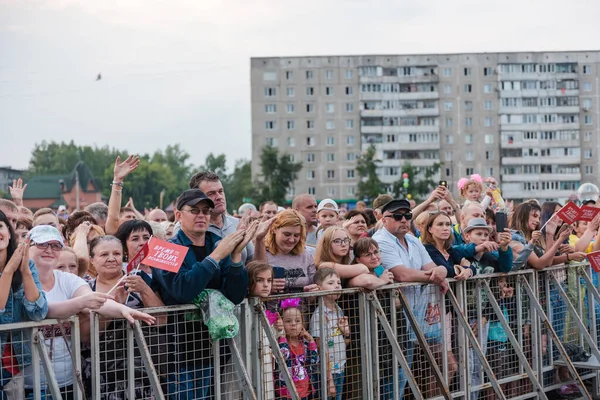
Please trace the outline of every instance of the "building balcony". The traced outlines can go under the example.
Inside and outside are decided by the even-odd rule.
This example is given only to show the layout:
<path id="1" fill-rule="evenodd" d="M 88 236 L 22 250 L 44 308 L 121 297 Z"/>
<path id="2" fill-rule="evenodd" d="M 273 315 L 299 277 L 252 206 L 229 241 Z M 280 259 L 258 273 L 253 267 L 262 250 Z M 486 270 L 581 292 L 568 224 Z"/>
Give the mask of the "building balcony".
<path id="1" fill-rule="evenodd" d="M 533 80 L 537 81 L 556 80 L 571 80 L 578 79 L 578 73 L 539 73 L 535 72 L 531 73 L 524 73 L 520 72 L 518 73 L 504 73 L 499 75 L 499 81 L 529 81 Z"/>
<path id="2" fill-rule="evenodd" d="M 573 123 L 532 123 L 514 124 L 510 124 L 500 123 L 500 131 L 548 131 L 571 130 L 580 130 L 580 125 L 578 121 Z"/>
<path id="3" fill-rule="evenodd" d="M 546 148 L 569 147 L 580 147 L 580 140 L 543 140 L 537 139 L 533 140 L 527 139 L 529 140 L 513 140 L 512 144 L 504 140 L 502 140 L 500 144 L 501 148 L 525 148 L 523 147 L 532 148 L 530 147 L 539 148 Z"/>
<path id="4" fill-rule="evenodd" d="M 361 126 L 361 134 L 370 134 L 403 133 L 439 133 L 439 126 L 421 125 L 416 126 L 412 125 L 408 125 L 404 126 Z"/>
<path id="5" fill-rule="evenodd" d="M 539 173 L 535 174 L 501 174 L 503 183 L 514 182 L 529 182 L 540 181 L 538 182 L 547 181 L 578 181 L 582 179 L 582 174 L 580 173 L 558 174 L 560 173 Z"/>
<path id="6" fill-rule="evenodd" d="M 405 163 L 409 162 L 412 166 L 417 167 L 428 167 L 433 166 L 436 162 L 440 161 L 436 159 L 417 159 L 419 158 L 411 159 L 383 159 L 383 152 L 377 152 L 377 157 L 381 160 L 381 164 L 378 166 L 383 168 L 388 167 L 402 167 Z"/>
<path id="7" fill-rule="evenodd" d="M 381 135 L 384 127 L 381 125 L 377 126 L 361 126 L 360 129 L 361 133 L 364 134 L 377 134 Z"/>
<path id="8" fill-rule="evenodd" d="M 502 194 L 504 199 L 529 199 L 534 198 L 544 202 L 547 199 L 556 199 L 564 201 L 577 192 L 574 190 L 524 190 L 522 183 L 519 183 L 514 189 L 510 184 L 502 185 Z"/>
<path id="9" fill-rule="evenodd" d="M 502 165 L 521 165 L 540 164 L 544 163 L 547 164 L 551 160 L 552 164 L 563 165 L 579 165 L 581 162 L 581 156 L 529 156 L 527 157 L 502 157 Z"/>
<path id="10" fill-rule="evenodd" d="M 500 98 L 525 97 L 550 97 L 573 96 L 579 96 L 579 90 L 577 89 L 565 90 L 565 91 L 554 89 L 524 89 L 520 90 L 500 90 Z"/>
<path id="11" fill-rule="evenodd" d="M 500 106 L 499 110 L 499 114 L 579 114 L 580 110 L 580 106 L 565 106 L 557 107 L 559 106 L 549 107 L 508 107 Z"/>
<path id="12" fill-rule="evenodd" d="M 403 117 L 420 116 L 424 117 L 433 116 L 439 116 L 439 110 L 436 106 L 436 108 L 422 108 L 412 109 L 390 110 L 361 110 L 360 116 L 364 117 Z"/>
<path id="13" fill-rule="evenodd" d="M 402 92 L 398 93 L 380 92 L 362 92 L 358 95 L 360 100 L 368 101 L 387 100 L 433 100 L 439 98 L 439 92 Z"/>
<path id="14" fill-rule="evenodd" d="M 385 150 L 439 150 L 441 147 L 439 141 L 437 142 L 428 142 L 424 143 L 412 142 L 389 142 L 383 143 L 376 145 L 378 149 Z"/>
<path id="15" fill-rule="evenodd" d="M 438 82 L 439 78 L 437 74 L 424 74 L 426 75 L 402 76 L 361 76 L 358 82 L 367 84 L 368 83 L 421 83 Z"/>

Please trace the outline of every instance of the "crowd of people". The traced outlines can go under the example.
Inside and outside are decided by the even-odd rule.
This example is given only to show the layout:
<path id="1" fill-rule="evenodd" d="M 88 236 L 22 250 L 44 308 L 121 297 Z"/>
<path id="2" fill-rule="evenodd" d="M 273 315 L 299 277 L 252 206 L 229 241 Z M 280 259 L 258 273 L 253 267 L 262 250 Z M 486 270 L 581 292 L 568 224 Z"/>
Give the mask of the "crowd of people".
<path id="1" fill-rule="evenodd" d="M 552 265 L 584 261 L 587 253 L 599 250 L 600 213 L 591 222 L 577 221 L 572 225 L 564 224 L 556 214 L 563 205 L 553 202 L 540 203 L 534 199 L 508 206 L 500 196 L 494 178 L 466 177 L 457 183 L 462 199 L 455 199 L 443 181 L 421 204 L 383 194 L 373 200 L 371 209 L 362 200 L 350 211 L 328 198 L 319 202 L 310 194 L 297 195 L 287 210 L 271 201 L 246 209 L 237 218 L 229 214 L 223 186 L 217 174 L 202 171 L 191 178 L 189 187 L 177 198 L 172 217 L 159 208 L 140 214 L 131 200 L 123 206 L 122 192 L 128 176 L 136 170 L 140 160 L 133 156 L 116 160 L 109 204 L 95 203 L 74 212 L 44 208 L 32 212 L 22 205 L 23 183 L 17 180 L 11 188 L 12 201 L 0 199 L 0 324 L 79 316 L 83 364 L 82 385 L 88 395 L 92 377 L 89 372 L 90 310 L 106 316 L 100 330 L 111 330 L 118 321 L 142 321 L 148 325 L 180 327 L 174 331 L 162 330 L 180 356 L 178 364 L 171 367 L 166 392 L 172 399 L 194 399 L 210 397 L 215 373 L 210 357 L 211 342 L 201 321 L 175 317 L 155 317 L 143 311 L 147 308 L 191 303 L 206 289 L 217 289 L 236 305 L 248 297 L 263 298 L 286 365 L 277 365 L 267 345 L 262 349 L 266 376 L 263 388 L 270 399 L 291 398 L 282 369 L 288 368 L 301 399 L 317 398 L 324 389 L 331 398 L 342 399 L 356 375 L 346 377 L 347 354 L 356 350 L 355 311 L 339 306 L 340 293 L 324 296 L 321 311 L 313 299 L 297 298 L 292 294 L 355 287 L 373 291 L 396 282 L 430 284 L 402 289 L 419 321 L 428 324 L 423 329 L 434 356 L 441 358 L 441 343 L 451 335 L 452 324 L 446 324 L 447 333 L 439 329 L 442 316 L 438 306 L 448 288 L 448 278 L 465 281 L 479 274 L 502 273 L 525 268 L 541 270 Z M 0 347 L 3 353 L 0 385 L 8 389 L 21 374 L 25 398 L 33 398 L 33 365 L 28 341 L 18 332 L 0 332 Z M 176 273 L 143 265 L 130 275 L 124 266 L 153 236 L 188 248 L 183 264 Z M 71 399 L 79 378 L 72 370 L 70 334 L 64 328 L 43 330 L 58 384 Z M 401 368 L 381 377 L 381 399 L 399 399 L 404 395 L 407 378 Z M 496 333 L 498 322 L 491 314 L 483 323 L 493 335 L 485 338 L 491 355 L 506 343 L 506 337 Z M 514 309 L 514 290 L 506 280 L 498 282 L 497 295 L 503 309 Z M 409 329 L 402 344 L 410 367 L 416 352 L 414 332 Z M 450 382 L 457 371 L 457 362 L 450 345 L 447 356 Z M 104 374 L 102 378 L 103 392 L 125 391 Z M 291 294 L 284 301 L 268 301 L 271 295 Z M 319 378 L 319 364 L 327 362 L 327 376 Z M 142 388 L 136 388 L 136 398 L 151 398 Z M 242 398 L 234 383 L 229 398 Z M 561 322 L 554 318 L 552 324 L 560 334 Z M 321 340 L 326 340 L 327 354 L 321 354 Z M 597 198 L 582 199 L 586 205 L 594 205 Z M 42 398 L 51 399 L 49 391 L 43 389 Z M 390 383 L 397 372 L 399 385 Z M 206 332 L 191 338 L 189 332 Z M 123 393 L 105 398 L 122 398 Z"/>

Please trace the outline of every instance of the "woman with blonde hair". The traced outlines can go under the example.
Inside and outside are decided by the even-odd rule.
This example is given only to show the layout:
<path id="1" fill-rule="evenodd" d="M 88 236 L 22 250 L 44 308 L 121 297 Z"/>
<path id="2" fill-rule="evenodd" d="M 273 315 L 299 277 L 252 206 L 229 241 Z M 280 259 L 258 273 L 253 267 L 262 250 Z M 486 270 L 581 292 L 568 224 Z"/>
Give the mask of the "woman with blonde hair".
<path id="1" fill-rule="evenodd" d="M 336 226 L 332 226 L 325 230 L 317 245 L 315 257 L 315 263 L 318 269 L 325 268 L 330 268 L 334 269 L 343 281 L 344 285 L 352 287 L 364 287 L 372 290 L 392 282 L 389 280 L 383 280 L 371 274 L 369 269 L 366 265 L 359 263 L 352 263 L 352 258 L 350 254 L 350 239 L 347 232 L 343 228 Z"/>
<path id="2" fill-rule="evenodd" d="M 272 288 L 272 293 L 311 291 L 317 289 L 313 282 L 316 271 L 313 255 L 306 250 L 306 240 L 307 232 L 305 219 L 296 210 L 288 209 L 280 213 L 275 217 L 261 223 L 256 234 L 255 254 L 254 260 L 266 261 L 274 267 L 274 276 Z"/>

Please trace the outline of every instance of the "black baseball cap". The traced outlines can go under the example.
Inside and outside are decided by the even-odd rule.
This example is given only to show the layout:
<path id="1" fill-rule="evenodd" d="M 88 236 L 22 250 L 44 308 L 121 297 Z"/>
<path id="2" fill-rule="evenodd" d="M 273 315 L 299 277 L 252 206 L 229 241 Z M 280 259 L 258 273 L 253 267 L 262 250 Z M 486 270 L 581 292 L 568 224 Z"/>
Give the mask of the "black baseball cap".
<path id="1" fill-rule="evenodd" d="M 183 206 L 187 205 L 190 206 L 194 206 L 203 201 L 207 201 L 207 202 L 211 208 L 214 208 L 214 204 L 212 200 L 208 197 L 207 197 L 205 193 L 199 189 L 188 189 L 183 192 L 179 197 L 177 203 L 177 210 L 181 210 Z"/>
<path id="2" fill-rule="evenodd" d="M 409 201 L 404 199 L 395 199 L 397 200 L 392 200 L 386 204 L 385 205 L 382 209 L 382 213 L 387 211 L 388 212 L 394 212 L 401 209 L 406 209 L 410 211 L 411 207 Z"/>

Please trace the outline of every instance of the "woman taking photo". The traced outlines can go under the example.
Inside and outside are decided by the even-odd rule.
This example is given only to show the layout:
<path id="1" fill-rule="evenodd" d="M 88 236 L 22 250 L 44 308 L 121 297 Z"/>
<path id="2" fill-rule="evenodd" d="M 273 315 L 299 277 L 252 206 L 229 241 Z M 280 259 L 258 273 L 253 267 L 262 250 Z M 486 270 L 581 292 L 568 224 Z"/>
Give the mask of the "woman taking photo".
<path id="1" fill-rule="evenodd" d="M 266 261 L 274 267 L 274 276 L 272 288 L 273 294 L 307 291 L 315 290 L 317 286 L 313 282 L 316 271 L 313 257 L 305 248 L 307 230 L 305 220 L 297 211 L 289 209 L 281 212 L 274 218 L 261 223 L 256 234 L 255 259 L 261 261 Z"/>
<path id="2" fill-rule="evenodd" d="M 25 321 L 39 321 L 44 319 L 48 312 L 48 304 L 40 283 L 37 270 L 33 262 L 29 260 L 29 245 L 24 243 L 18 246 L 18 239 L 6 215 L 0 210 L 0 324 L 7 324 Z M 0 349 L 4 354 L 8 351 L 16 356 L 17 364 L 12 369 L 10 365 L 3 365 L 0 374 L 0 384 L 4 387 L 12 378 L 11 373 L 18 373 L 19 368 L 31 364 L 31 355 L 28 343 L 29 339 L 23 337 L 22 331 L 14 331 L 10 333 L 3 331 L 0 335 Z"/>

